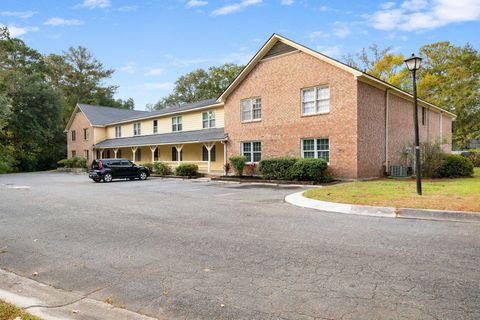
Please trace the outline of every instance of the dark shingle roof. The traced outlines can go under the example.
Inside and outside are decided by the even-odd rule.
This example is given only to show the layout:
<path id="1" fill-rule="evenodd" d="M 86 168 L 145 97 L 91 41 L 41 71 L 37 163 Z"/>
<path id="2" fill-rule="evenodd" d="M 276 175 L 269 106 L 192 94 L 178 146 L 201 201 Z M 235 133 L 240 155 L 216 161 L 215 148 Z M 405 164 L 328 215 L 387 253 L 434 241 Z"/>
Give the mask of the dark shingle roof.
<path id="1" fill-rule="evenodd" d="M 209 100 L 204 100 L 192 103 L 187 103 L 169 107 L 159 110 L 147 112 L 140 117 L 150 117 L 173 113 L 177 112 L 193 110 L 199 108 L 205 107 L 210 105 L 217 104 L 216 99 L 207 99 Z M 118 121 L 123 121 L 133 120 L 139 117 L 134 115 L 130 117 Z M 118 122 L 116 121 L 110 121 L 110 123 Z"/>
<path id="2" fill-rule="evenodd" d="M 78 106 L 93 126 L 100 126 L 105 125 L 112 122 L 120 121 L 123 119 L 136 116 L 136 117 L 149 113 L 146 111 L 132 110 L 101 106 L 84 104 L 78 104 Z"/>
<path id="3" fill-rule="evenodd" d="M 179 143 L 191 143 L 198 142 L 217 141 L 225 139 L 224 128 L 217 128 L 213 129 L 206 129 L 181 132 L 175 132 L 163 134 L 158 134 L 111 139 L 105 140 L 95 145 L 94 148 L 107 148 L 131 146 L 152 145 Z"/>

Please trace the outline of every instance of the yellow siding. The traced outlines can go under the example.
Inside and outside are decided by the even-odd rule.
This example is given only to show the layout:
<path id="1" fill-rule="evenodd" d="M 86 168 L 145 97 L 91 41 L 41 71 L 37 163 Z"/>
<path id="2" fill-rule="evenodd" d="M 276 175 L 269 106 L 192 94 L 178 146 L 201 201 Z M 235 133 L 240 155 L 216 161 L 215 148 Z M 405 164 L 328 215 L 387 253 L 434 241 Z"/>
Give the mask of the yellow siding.
<path id="1" fill-rule="evenodd" d="M 217 108 L 206 109 L 179 114 L 177 115 L 182 116 L 182 123 L 183 131 L 202 130 L 202 112 L 215 111 L 216 123 L 216 128 L 220 128 L 224 127 L 224 112 L 223 107 L 215 107 Z M 139 121 L 141 124 L 141 135 L 149 135 L 153 134 L 153 120 L 158 120 L 158 134 L 171 133 L 171 121 L 172 115 Z M 133 122 L 125 124 L 122 124 L 122 137 L 129 137 L 133 136 Z M 113 125 L 106 128 L 106 138 L 111 139 L 115 138 L 115 126 Z"/>
<path id="2" fill-rule="evenodd" d="M 107 135 L 107 131 L 106 128 L 99 127 L 95 127 L 93 128 L 94 132 L 94 144 L 96 144 L 106 139 Z"/>

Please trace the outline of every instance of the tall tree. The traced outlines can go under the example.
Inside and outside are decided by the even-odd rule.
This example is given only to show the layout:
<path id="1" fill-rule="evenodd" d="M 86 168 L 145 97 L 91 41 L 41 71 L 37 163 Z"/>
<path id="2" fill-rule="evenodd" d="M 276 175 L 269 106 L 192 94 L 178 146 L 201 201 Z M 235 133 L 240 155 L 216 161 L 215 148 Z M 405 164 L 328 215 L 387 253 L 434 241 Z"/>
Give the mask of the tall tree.
<path id="1" fill-rule="evenodd" d="M 174 91 L 169 95 L 163 98 L 153 106 L 147 106 L 147 108 L 160 109 L 184 103 L 189 103 L 208 99 L 217 98 L 227 87 L 242 69 L 244 67 L 233 64 L 225 64 L 219 67 L 211 67 L 207 70 L 202 69 L 198 69 L 179 77 L 175 83 Z"/>

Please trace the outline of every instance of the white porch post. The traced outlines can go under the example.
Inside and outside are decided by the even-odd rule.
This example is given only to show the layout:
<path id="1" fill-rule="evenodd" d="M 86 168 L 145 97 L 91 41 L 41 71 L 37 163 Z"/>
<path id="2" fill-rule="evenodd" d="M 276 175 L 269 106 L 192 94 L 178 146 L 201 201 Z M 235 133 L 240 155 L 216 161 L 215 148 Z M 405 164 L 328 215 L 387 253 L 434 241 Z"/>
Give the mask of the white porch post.
<path id="1" fill-rule="evenodd" d="M 118 148 L 115 148 L 113 149 L 114 155 L 115 160 L 117 157 Z"/>
<path id="2" fill-rule="evenodd" d="M 155 151 L 158 147 L 159 146 L 150 146 L 151 154 L 151 162 L 153 163 L 155 161 L 154 157 Z"/>
<path id="3" fill-rule="evenodd" d="M 206 147 L 208 155 L 208 173 L 212 172 L 211 171 L 211 151 L 215 144 L 212 142 L 208 142 L 210 143 L 204 143 L 205 148 Z"/>
<path id="4" fill-rule="evenodd" d="M 229 173 L 226 171 L 227 159 L 227 142 L 225 141 L 221 141 L 221 142 L 223 146 L 223 152 L 224 164 L 223 168 L 224 166 L 224 174 L 225 176 Z"/>
<path id="5" fill-rule="evenodd" d="M 100 155 L 100 159 L 103 159 L 103 153 L 104 149 L 99 149 Z"/>
<path id="6" fill-rule="evenodd" d="M 131 161 L 136 162 L 136 152 L 138 148 L 139 147 L 131 147 L 131 148 L 133 155 L 133 160 Z"/>
<path id="7" fill-rule="evenodd" d="M 177 151 L 177 161 L 178 165 L 180 165 L 181 157 L 181 152 L 184 146 L 183 144 L 181 145 L 175 145 L 175 147 Z"/>

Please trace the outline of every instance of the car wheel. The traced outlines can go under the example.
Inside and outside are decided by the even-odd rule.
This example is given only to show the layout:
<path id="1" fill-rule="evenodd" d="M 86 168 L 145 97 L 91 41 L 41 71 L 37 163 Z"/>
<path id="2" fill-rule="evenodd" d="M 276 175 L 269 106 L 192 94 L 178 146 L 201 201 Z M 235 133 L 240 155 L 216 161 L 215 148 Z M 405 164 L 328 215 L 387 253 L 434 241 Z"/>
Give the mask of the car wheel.
<path id="1" fill-rule="evenodd" d="M 111 173 L 106 173 L 103 178 L 104 182 L 111 182 L 113 178 Z"/>
<path id="2" fill-rule="evenodd" d="M 95 180 L 93 181 L 97 183 L 101 181 L 101 179 L 100 178 L 96 178 L 92 180 Z"/>
<path id="3" fill-rule="evenodd" d="M 147 173 L 143 171 L 139 174 L 139 179 L 142 180 L 146 180 L 147 178 Z"/>

